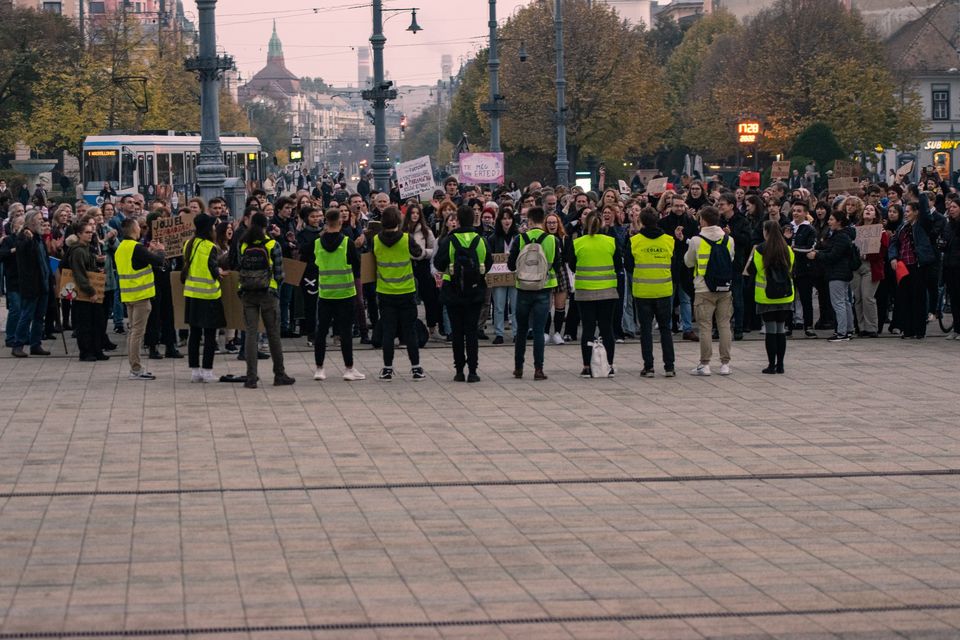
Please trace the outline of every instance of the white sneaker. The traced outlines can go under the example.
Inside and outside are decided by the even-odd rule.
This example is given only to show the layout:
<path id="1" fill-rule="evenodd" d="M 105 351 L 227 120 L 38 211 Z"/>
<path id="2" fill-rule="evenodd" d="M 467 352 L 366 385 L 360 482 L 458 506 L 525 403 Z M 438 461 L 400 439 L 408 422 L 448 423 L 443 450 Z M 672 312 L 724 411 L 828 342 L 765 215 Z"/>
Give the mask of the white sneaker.
<path id="1" fill-rule="evenodd" d="M 217 381 L 214 377 L 213 370 L 211 369 L 201 369 L 202 381 L 205 383 L 211 383 Z"/>
<path id="2" fill-rule="evenodd" d="M 732 370 L 729 364 L 722 364 L 718 372 L 719 375 L 726 376 L 731 374 Z"/>
<path id="3" fill-rule="evenodd" d="M 950 333 L 946 335 L 945 339 L 948 340 L 960 340 L 960 333 Z"/>
<path id="4" fill-rule="evenodd" d="M 200 369 L 191 369 L 191 378 L 190 383 L 200 383 L 204 382 L 202 374 Z"/>
<path id="5" fill-rule="evenodd" d="M 349 381 L 358 381 L 365 380 L 366 376 L 355 368 L 351 368 L 344 372 L 343 379 Z"/>
<path id="6" fill-rule="evenodd" d="M 562 336 L 559 332 L 557 332 L 553 335 L 552 339 L 554 344 L 559 345 L 563 345 L 565 342 Z"/>
<path id="7" fill-rule="evenodd" d="M 324 369 L 321 367 L 317 367 L 314 374 L 313 379 L 316 381 L 322 381 L 326 379 L 326 375 Z"/>
<path id="8" fill-rule="evenodd" d="M 550 344 L 552 343 L 552 339 L 550 335 L 551 334 L 544 333 L 544 343 L 545 345 Z"/>
<path id="9" fill-rule="evenodd" d="M 711 374 L 709 365 L 700 364 L 694 369 L 690 371 L 691 375 L 698 376 L 710 376 Z"/>

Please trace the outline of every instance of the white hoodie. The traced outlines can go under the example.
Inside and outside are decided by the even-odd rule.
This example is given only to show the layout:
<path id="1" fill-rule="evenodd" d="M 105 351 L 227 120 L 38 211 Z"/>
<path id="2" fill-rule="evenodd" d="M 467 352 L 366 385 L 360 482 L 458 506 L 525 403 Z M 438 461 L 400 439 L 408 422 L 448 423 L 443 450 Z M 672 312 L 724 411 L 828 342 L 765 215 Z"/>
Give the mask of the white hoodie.
<path id="1" fill-rule="evenodd" d="M 695 268 L 698 260 L 698 254 L 701 241 L 701 236 L 706 238 L 712 242 L 717 242 L 721 240 L 725 234 L 722 228 L 718 226 L 707 226 L 700 229 L 699 235 L 689 239 L 687 243 L 688 248 L 684 256 L 684 261 L 687 266 L 691 268 Z M 710 292 L 706 284 L 702 275 L 695 275 L 694 280 L 695 293 Z M 728 248 L 732 260 L 734 257 L 734 242 L 732 237 L 728 237 Z"/>

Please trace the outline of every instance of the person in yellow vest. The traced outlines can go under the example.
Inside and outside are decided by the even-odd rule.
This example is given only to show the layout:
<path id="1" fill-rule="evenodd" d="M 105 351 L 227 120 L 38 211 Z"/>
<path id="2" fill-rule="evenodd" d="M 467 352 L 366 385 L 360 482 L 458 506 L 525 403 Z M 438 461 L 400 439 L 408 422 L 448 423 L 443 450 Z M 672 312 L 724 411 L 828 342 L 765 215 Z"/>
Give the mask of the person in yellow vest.
<path id="1" fill-rule="evenodd" d="M 219 251 L 213 240 L 216 218 L 202 213 L 194 218 L 195 236 L 186 242 L 183 251 L 185 276 L 183 289 L 185 300 L 185 322 L 189 327 L 188 350 L 188 362 L 191 369 L 191 382 L 214 382 L 213 365 L 217 331 L 226 326 L 220 283 Z M 203 356 L 201 362 L 200 349 L 203 340 Z"/>
<path id="2" fill-rule="evenodd" d="M 761 371 L 765 374 L 783 374 L 787 337 L 786 332 L 792 321 L 793 305 L 795 294 L 793 275 L 795 257 L 793 251 L 787 244 L 778 221 L 766 220 L 762 226 L 764 242 L 755 247 L 746 267 L 746 275 L 756 275 L 755 282 L 754 298 L 765 325 L 765 343 L 769 366 Z"/>
<path id="3" fill-rule="evenodd" d="M 606 352 L 609 369 L 606 377 L 614 377 L 615 371 L 613 366 L 615 350 L 614 321 L 616 306 L 619 302 L 617 286 L 617 273 L 623 269 L 621 252 L 617 246 L 616 238 L 601 232 L 602 218 L 594 212 L 586 217 L 583 228 L 583 234 L 567 245 L 566 260 L 575 277 L 576 302 L 583 325 L 580 340 L 583 367 L 580 377 L 592 377 L 591 368 L 592 343 L 598 331 Z"/>
<path id="4" fill-rule="evenodd" d="M 558 272 L 563 268 L 563 256 L 558 245 L 556 236 L 547 234 L 544 228 L 546 215 L 541 207 L 534 206 L 527 210 L 527 231 L 519 236 L 511 248 L 508 258 L 508 270 L 515 272 L 517 299 L 514 356 L 515 366 L 512 376 L 522 379 L 528 329 L 533 328 L 534 380 L 546 380 L 548 376 L 543 372 L 545 336 L 543 332 L 555 290 L 558 285 Z M 539 244 L 540 249 L 528 245 Z"/>
<path id="5" fill-rule="evenodd" d="M 129 380 L 154 380 L 155 376 L 142 367 L 140 356 L 148 320 L 151 310 L 151 302 L 156 293 L 153 267 L 161 268 L 165 264 L 164 245 L 158 242 L 151 242 L 148 248 L 140 243 L 141 229 L 136 218 L 126 218 L 121 222 L 120 229 L 123 239 L 114 253 L 114 261 L 117 269 L 121 303 L 126 304 L 130 327 L 127 336 L 128 359 L 130 366 Z"/>
<path id="6" fill-rule="evenodd" d="M 479 317 L 485 300 L 487 288 L 485 276 L 493 264 L 493 255 L 486 240 L 474 227 L 475 210 L 467 205 L 460 205 L 457 211 L 458 227 L 441 241 L 434 257 L 434 267 L 443 274 L 441 296 L 450 320 L 455 372 L 454 382 L 479 383 L 478 366 Z M 463 374 L 466 366 L 469 374 Z"/>
<path id="7" fill-rule="evenodd" d="M 650 378 L 655 378 L 653 344 L 653 322 L 655 318 L 659 328 L 664 369 L 666 377 L 675 377 L 675 353 L 671 329 L 672 315 L 672 302 L 674 293 L 671 267 L 676 238 L 665 233 L 659 226 L 659 216 L 653 207 L 646 207 L 641 210 L 639 219 L 642 229 L 630 239 L 630 251 L 624 256 L 625 270 L 632 280 L 631 290 L 634 301 L 635 316 L 640 324 L 641 349 L 644 366 L 640 376 Z"/>
<path id="8" fill-rule="evenodd" d="M 419 360 L 419 344 L 416 332 L 417 310 L 416 284 L 411 259 L 421 255 L 422 249 L 410 235 L 401 231 L 401 213 L 396 206 L 387 206 L 381 214 L 382 231 L 374 237 L 373 250 L 376 262 L 376 291 L 382 328 L 383 367 L 379 376 L 379 380 L 391 380 L 393 376 L 394 339 L 398 329 L 407 349 L 413 380 L 420 380 L 426 377 Z"/>
<path id="9" fill-rule="evenodd" d="M 243 305 L 245 332 L 244 352 L 246 364 L 245 388 L 256 389 L 258 385 L 258 362 L 260 358 L 257 347 L 258 330 L 261 319 L 267 336 L 274 373 L 274 386 L 294 385 L 295 379 L 285 373 L 281 340 L 279 288 L 284 279 L 282 251 L 277 241 L 269 237 L 267 231 L 270 222 L 264 213 L 255 213 L 250 218 L 249 225 L 240 239 L 235 262 L 239 277 L 239 295 Z"/>
<path id="10" fill-rule="evenodd" d="M 340 209 L 332 206 L 324 213 L 325 227 L 314 243 L 314 261 L 317 267 L 317 322 L 315 327 L 309 327 L 308 331 L 314 331 L 315 380 L 321 381 L 326 379 L 324 368 L 327 335 L 332 323 L 340 339 L 340 346 L 344 364 L 343 379 L 349 381 L 363 381 L 366 376 L 355 368 L 353 356 L 353 341 L 352 330 L 357 290 L 356 283 L 360 276 L 361 262 L 355 243 L 341 232 L 342 227 Z"/>

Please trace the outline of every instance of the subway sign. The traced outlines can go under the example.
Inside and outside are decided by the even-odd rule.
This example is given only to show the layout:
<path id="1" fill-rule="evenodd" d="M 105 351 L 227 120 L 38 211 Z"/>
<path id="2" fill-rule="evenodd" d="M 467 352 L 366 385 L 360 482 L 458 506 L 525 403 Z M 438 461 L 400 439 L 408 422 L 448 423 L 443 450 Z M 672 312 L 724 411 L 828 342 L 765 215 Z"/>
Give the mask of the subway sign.
<path id="1" fill-rule="evenodd" d="M 951 150 L 960 148 L 960 140 L 930 140 L 925 143 L 923 149 L 926 150 Z"/>

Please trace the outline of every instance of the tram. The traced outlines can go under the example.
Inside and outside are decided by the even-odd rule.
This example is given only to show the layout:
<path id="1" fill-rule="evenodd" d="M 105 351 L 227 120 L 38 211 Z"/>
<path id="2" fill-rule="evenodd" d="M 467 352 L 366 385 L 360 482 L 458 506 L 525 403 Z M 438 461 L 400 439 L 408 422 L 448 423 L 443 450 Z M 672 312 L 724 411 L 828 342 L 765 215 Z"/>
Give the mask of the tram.
<path id="1" fill-rule="evenodd" d="M 105 183 L 109 182 L 118 197 L 127 194 L 142 193 L 148 200 L 158 195 L 167 197 L 175 191 L 183 202 L 196 193 L 196 169 L 200 152 L 200 136 L 195 133 L 168 131 L 94 135 L 84 139 L 81 166 L 84 199 L 90 204 L 96 205 L 102 202 L 100 195 Z M 227 178 L 241 178 L 249 190 L 260 185 L 266 176 L 267 156 L 262 150 L 259 140 L 254 137 L 224 135 L 220 138 Z"/>

